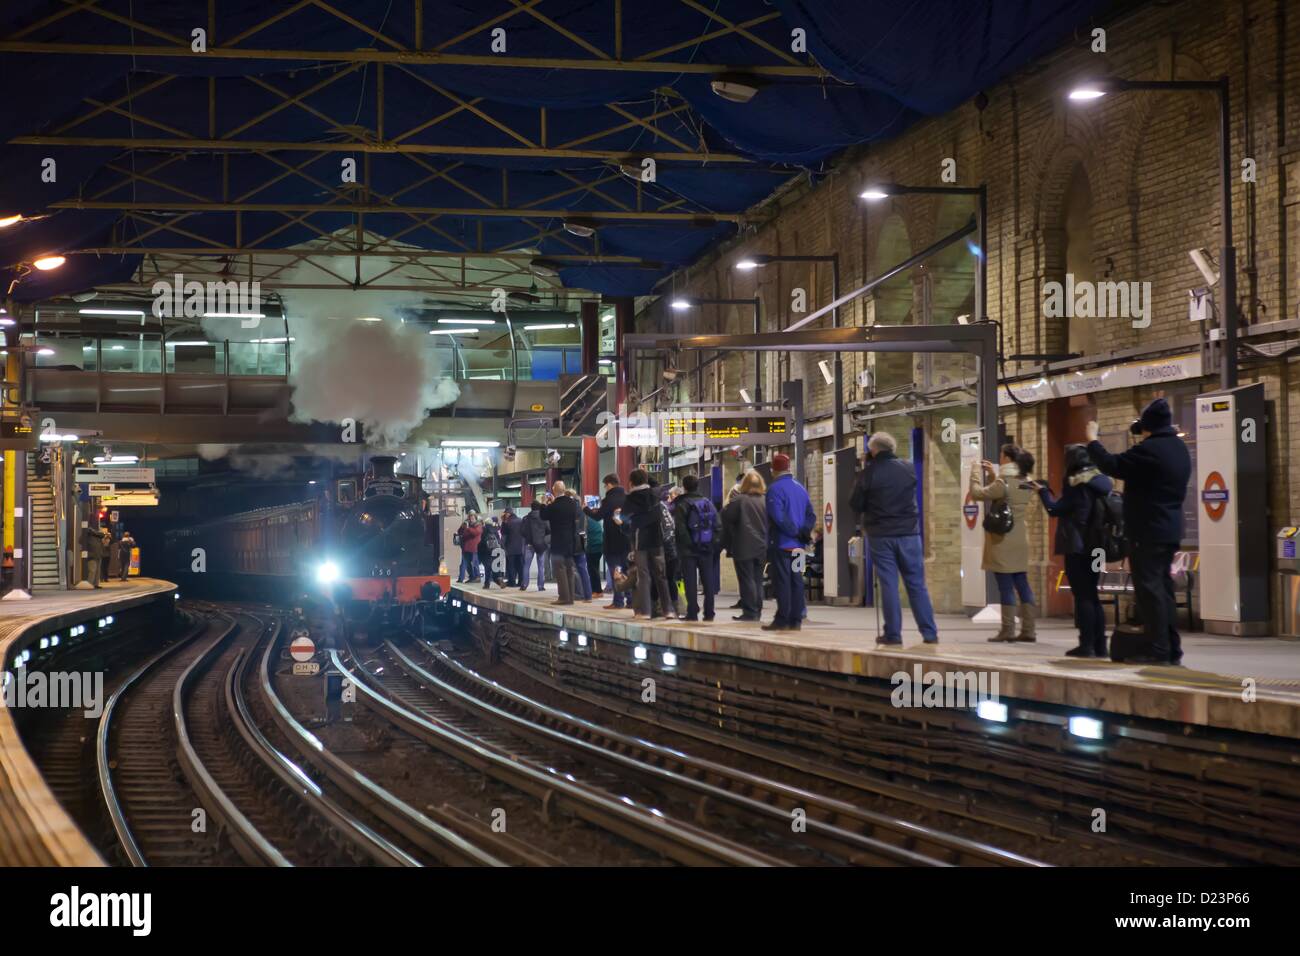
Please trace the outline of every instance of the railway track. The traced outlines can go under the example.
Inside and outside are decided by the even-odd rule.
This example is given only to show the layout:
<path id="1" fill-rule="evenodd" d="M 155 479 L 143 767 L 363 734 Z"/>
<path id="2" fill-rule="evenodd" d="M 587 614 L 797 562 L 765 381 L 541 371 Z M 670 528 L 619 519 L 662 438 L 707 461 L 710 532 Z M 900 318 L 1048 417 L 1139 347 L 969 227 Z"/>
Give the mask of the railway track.
<path id="1" fill-rule="evenodd" d="M 626 803 L 654 808 L 673 821 L 691 820 L 690 828 L 707 827 L 709 831 L 783 862 L 928 865 L 1036 865 L 1033 861 L 964 839 L 869 812 L 602 728 L 516 694 L 480 678 L 434 650 L 426 668 L 389 642 L 363 672 L 394 701 L 405 708 L 512 756 L 516 762 L 542 766 L 607 792 Z"/>

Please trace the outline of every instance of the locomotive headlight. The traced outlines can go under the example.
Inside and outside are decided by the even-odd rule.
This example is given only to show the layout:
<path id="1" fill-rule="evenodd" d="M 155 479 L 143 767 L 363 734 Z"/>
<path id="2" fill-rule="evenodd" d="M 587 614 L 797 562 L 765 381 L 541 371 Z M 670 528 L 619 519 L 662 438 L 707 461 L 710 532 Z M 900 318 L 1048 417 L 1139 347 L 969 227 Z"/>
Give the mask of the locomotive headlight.
<path id="1" fill-rule="evenodd" d="M 341 575 L 339 567 L 333 562 L 327 560 L 318 565 L 316 576 L 318 583 L 325 584 L 331 584 L 339 580 Z"/>

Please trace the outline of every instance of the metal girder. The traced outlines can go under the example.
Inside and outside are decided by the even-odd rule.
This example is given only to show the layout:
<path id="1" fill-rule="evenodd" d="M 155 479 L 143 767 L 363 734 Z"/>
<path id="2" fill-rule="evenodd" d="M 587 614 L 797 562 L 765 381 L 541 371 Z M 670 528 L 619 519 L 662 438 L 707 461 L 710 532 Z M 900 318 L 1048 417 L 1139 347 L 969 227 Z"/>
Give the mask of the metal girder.
<path id="1" fill-rule="evenodd" d="M 629 256 L 572 254 L 545 254 L 538 252 L 469 252 L 422 250 L 385 250 L 371 247 L 359 252 L 352 248 L 316 249 L 233 247 L 156 247 L 124 245 L 79 248 L 68 254 L 120 255 L 131 254 L 179 256 L 230 256 L 253 255 L 261 257 L 276 257 L 304 258 L 312 256 L 356 256 L 382 258 L 401 258 L 413 260 L 432 259 L 501 259 L 526 263 L 539 258 L 555 261 L 579 264 L 629 264 L 659 269 L 662 264 Z"/>
<path id="2" fill-rule="evenodd" d="M 417 144 L 392 142 L 310 142 L 247 140 L 80 136 L 29 135 L 10 138 L 10 145 L 29 145 L 103 147 L 126 149 L 213 151 L 274 151 L 297 152 L 449 155 L 581 159 L 590 159 L 616 163 L 628 157 L 628 150 L 560 149 L 530 146 L 510 147 L 473 146 L 461 144 Z M 637 159 L 653 159 L 657 162 L 674 162 L 752 164 L 752 160 L 735 154 L 700 152 L 637 152 Z"/>
<path id="3" fill-rule="evenodd" d="M 625 60 L 610 58 L 517 57 L 503 55 L 473 55 L 402 49 L 396 50 L 361 49 L 353 50 L 293 50 L 210 46 L 205 53 L 193 53 L 188 43 L 176 46 L 158 46 L 5 40 L 0 42 L 0 53 L 30 53 L 54 55 L 94 56 L 98 55 L 170 58 L 268 60 L 297 62 L 305 65 L 323 62 L 393 64 L 412 66 L 482 66 L 501 69 L 569 70 L 674 74 L 684 73 L 712 75 L 739 72 L 762 76 L 824 78 L 828 72 L 816 65 L 772 64 L 725 64 L 690 62 L 675 60 Z"/>
<path id="4" fill-rule="evenodd" d="M 49 204 L 50 209 L 115 210 L 142 212 L 172 212 L 203 213 L 226 212 L 382 214 L 399 215 L 403 214 L 524 219 L 563 219 L 573 217 L 592 219 L 691 222 L 699 219 L 709 226 L 718 221 L 739 223 L 758 220 L 744 213 L 698 213 L 690 212 L 581 210 L 576 212 L 562 209 L 445 207 L 429 206 L 398 206 L 369 203 L 347 205 L 298 203 L 144 202 L 69 199 Z"/>

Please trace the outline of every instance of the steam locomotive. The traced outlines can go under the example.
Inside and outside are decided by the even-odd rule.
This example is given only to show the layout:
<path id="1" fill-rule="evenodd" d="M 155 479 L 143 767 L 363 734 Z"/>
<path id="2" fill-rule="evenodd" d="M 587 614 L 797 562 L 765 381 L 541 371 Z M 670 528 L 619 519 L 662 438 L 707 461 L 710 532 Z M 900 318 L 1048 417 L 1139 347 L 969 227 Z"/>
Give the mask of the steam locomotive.
<path id="1" fill-rule="evenodd" d="M 397 458 L 375 455 L 364 473 L 337 476 L 322 494 L 310 500 L 244 512 L 166 533 L 167 562 L 179 579 L 213 585 L 206 589 L 276 600 L 305 595 L 331 600 L 348 623 L 368 630 L 411 623 L 419 613 L 419 605 L 448 592 L 450 583 L 441 554 L 441 516 L 422 513 L 419 478 L 396 472 Z"/>

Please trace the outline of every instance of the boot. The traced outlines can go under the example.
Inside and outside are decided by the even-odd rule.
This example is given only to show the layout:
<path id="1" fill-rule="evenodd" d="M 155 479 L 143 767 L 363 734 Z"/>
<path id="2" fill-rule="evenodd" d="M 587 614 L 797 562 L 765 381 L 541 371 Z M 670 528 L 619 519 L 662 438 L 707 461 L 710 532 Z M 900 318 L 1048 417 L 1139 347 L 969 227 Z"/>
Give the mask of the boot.
<path id="1" fill-rule="evenodd" d="M 987 640 L 990 642 L 1015 642 L 1015 607 L 1011 605 L 1001 605 L 1001 625 L 997 633 Z"/>
<path id="2" fill-rule="evenodd" d="M 1109 657 L 1106 634 L 1104 625 L 1093 639 L 1093 650 L 1095 657 L 1105 659 Z"/>
<path id="3" fill-rule="evenodd" d="M 1091 658 L 1095 656 L 1093 641 L 1080 635 L 1078 646 L 1065 652 L 1065 656 L 1077 658 Z"/>
<path id="4" fill-rule="evenodd" d="M 1036 642 L 1036 622 L 1037 606 L 1030 604 L 1020 604 L 1021 631 L 1014 641 L 1021 642 Z"/>

